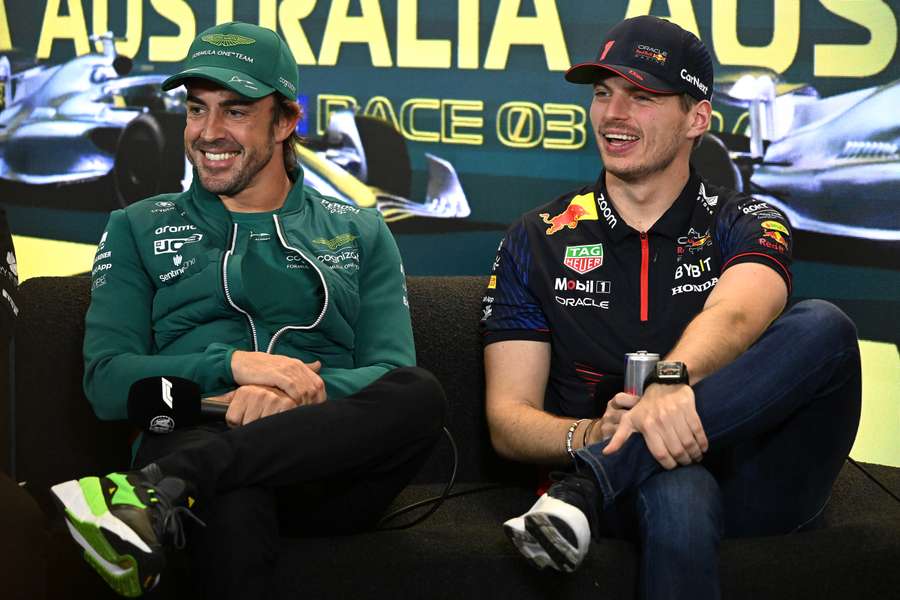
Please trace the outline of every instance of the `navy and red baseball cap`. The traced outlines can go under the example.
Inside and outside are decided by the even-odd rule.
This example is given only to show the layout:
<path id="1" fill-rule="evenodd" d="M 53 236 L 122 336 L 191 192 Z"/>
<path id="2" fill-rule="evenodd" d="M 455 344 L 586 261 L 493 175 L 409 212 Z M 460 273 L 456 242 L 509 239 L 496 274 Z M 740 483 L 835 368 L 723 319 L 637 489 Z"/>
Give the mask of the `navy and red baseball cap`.
<path id="1" fill-rule="evenodd" d="M 703 42 L 694 35 L 671 22 L 654 16 L 640 16 L 622 21 L 608 32 L 595 61 L 573 65 L 565 74 L 566 81 L 581 84 L 593 84 L 612 73 L 621 76 L 636 86 L 653 93 L 666 94 L 686 93 L 698 100 L 710 100 L 713 92 L 713 66 L 711 57 Z"/>

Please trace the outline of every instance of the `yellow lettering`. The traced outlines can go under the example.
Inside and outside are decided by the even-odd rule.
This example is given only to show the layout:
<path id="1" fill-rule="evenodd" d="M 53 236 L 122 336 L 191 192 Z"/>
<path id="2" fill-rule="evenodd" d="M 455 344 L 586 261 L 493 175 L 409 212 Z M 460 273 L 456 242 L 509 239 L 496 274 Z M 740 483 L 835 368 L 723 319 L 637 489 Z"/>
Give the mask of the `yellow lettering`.
<path id="1" fill-rule="evenodd" d="M 434 68 L 449 69 L 451 65 L 451 45 L 449 40 L 441 39 L 419 39 L 417 30 L 418 20 L 418 0 L 398 0 L 397 7 L 397 66 L 413 68 Z"/>
<path id="2" fill-rule="evenodd" d="M 669 16 L 659 18 L 664 18 L 672 22 L 677 24 L 684 29 L 691 32 L 699 38 L 700 36 L 698 24 L 691 0 L 669 0 L 667 4 L 669 8 Z M 649 15 L 654 0 L 629 0 L 625 17 L 626 19 L 638 16 Z"/>
<path id="3" fill-rule="evenodd" d="M 441 134 L 435 132 L 418 129 L 415 124 L 416 117 L 415 113 L 420 110 L 441 110 L 441 102 L 436 99 L 420 99 L 409 99 L 401 106 L 400 117 L 400 123 L 401 133 L 408 139 L 415 141 L 434 143 L 440 142 Z"/>
<path id="4" fill-rule="evenodd" d="M 481 115 L 484 105 L 483 101 L 447 99 L 441 101 L 441 137 L 443 142 L 450 144 L 483 145 L 483 135 L 479 133 L 463 132 L 462 129 L 476 129 L 480 130 L 483 126 L 483 119 Z M 477 116 L 464 114 L 467 112 L 478 112 Z"/>
<path id="5" fill-rule="evenodd" d="M 534 0 L 536 17 L 521 17 L 517 15 L 523 0 L 501 0 L 487 52 L 484 69 L 501 70 L 506 68 L 509 52 L 512 45 L 539 45 L 543 47 L 548 69 L 552 71 L 564 71 L 571 65 L 555 0 Z"/>
<path id="6" fill-rule="evenodd" d="M 400 129 L 396 114 L 390 100 L 383 96 L 375 96 L 369 100 L 364 109 L 362 114 L 382 120 L 390 124 L 399 131 Z"/>
<path id="7" fill-rule="evenodd" d="M 581 148 L 585 145 L 587 137 L 585 124 L 587 115 L 585 110 L 581 106 L 569 104 L 545 103 L 543 108 L 546 119 L 546 135 L 543 141 L 544 149 L 567 150 L 576 150 Z M 550 137 L 553 133 L 563 134 L 557 137 Z"/>
<path id="8" fill-rule="evenodd" d="M 279 7 L 278 13 L 279 23 L 288 45 L 298 64 L 303 65 L 316 65 L 315 57 L 307 37 L 304 32 L 300 21 L 309 16 L 315 7 L 316 0 L 284 0 Z"/>
<path id="9" fill-rule="evenodd" d="M 725 129 L 725 124 L 724 117 L 722 112 L 714 109 L 711 113 L 710 123 L 709 130 L 716 132 L 723 132 Z"/>
<path id="10" fill-rule="evenodd" d="M 458 0 L 458 32 L 457 65 L 459 69 L 477 69 L 479 61 L 479 0 Z"/>
<path id="11" fill-rule="evenodd" d="M 259 0 L 259 7 L 258 24 L 262 27 L 277 31 L 277 22 L 276 24 L 277 13 L 276 0 Z"/>
<path id="12" fill-rule="evenodd" d="M 59 15 L 62 0 L 47 0 L 36 54 L 36 58 L 41 59 L 49 58 L 52 51 L 53 42 L 58 39 L 73 40 L 76 55 L 88 54 L 90 50 L 86 23 L 82 6 L 80 0 L 65 0 L 67 7 L 68 16 Z"/>
<path id="13" fill-rule="evenodd" d="M 150 36 L 148 44 L 148 59 L 153 62 L 178 62 L 184 59 L 196 34 L 196 22 L 195 17 L 189 5 L 183 0 L 150 0 L 151 4 L 160 16 L 170 21 L 178 27 L 179 33 L 175 36 Z"/>
<path id="14" fill-rule="evenodd" d="M 774 13 L 773 34 L 771 42 L 764 46 L 746 46 L 740 43 L 737 32 L 738 14 L 738 0 L 718 0 L 712 3 L 712 40 L 716 55 L 722 65 L 752 65 L 768 67 L 779 73 L 784 72 L 793 62 L 798 51 L 800 28 L 800 3 L 795 0 L 774 0 Z"/>
<path id="15" fill-rule="evenodd" d="M 215 9 L 215 20 L 216 24 L 219 24 L 233 21 L 233 0 L 216 0 Z"/>
<path id="16" fill-rule="evenodd" d="M 138 53 L 142 39 L 142 0 L 127 0 L 126 11 L 126 25 L 125 40 L 115 40 L 115 45 L 117 53 L 124 56 L 133 57 Z M 93 34 L 98 35 L 109 31 L 108 16 L 108 0 L 93 0 Z M 102 51 L 102 45 L 99 41 L 95 43 L 95 47 L 98 52 Z"/>
<path id="17" fill-rule="evenodd" d="M 363 43 L 368 44 L 372 65 L 378 67 L 391 67 L 392 62 L 380 6 L 378 0 L 360 0 L 361 16 L 352 18 L 348 13 L 350 0 L 333 0 L 331 4 L 319 56 L 319 64 L 331 66 L 336 65 L 342 43 Z"/>
<path id="18" fill-rule="evenodd" d="M 317 129 L 318 135 L 324 134 L 333 112 L 341 110 L 356 110 L 358 106 L 356 99 L 352 96 L 331 94 L 319 94 L 317 102 Z"/>
<path id="19" fill-rule="evenodd" d="M 896 50 L 898 34 L 897 20 L 891 8 L 881 0 L 860 0 L 853 2 L 830 0 L 820 0 L 823 6 L 830 11 L 868 30 L 870 35 L 870 41 L 866 44 L 857 45 L 845 44 L 817 44 L 814 48 L 814 77 L 866 77 L 878 74 L 889 65 Z"/>
<path id="20" fill-rule="evenodd" d="M 536 104 L 529 102 L 510 101 L 503 104 L 498 110 L 496 122 L 497 136 L 504 145 L 515 148 L 533 148 L 540 144 L 544 134 L 544 118 L 540 107 Z"/>
<path id="21" fill-rule="evenodd" d="M 0 51 L 5 51 L 13 49 L 8 20 L 7 13 L 5 6 L 5 0 L 0 0 Z"/>

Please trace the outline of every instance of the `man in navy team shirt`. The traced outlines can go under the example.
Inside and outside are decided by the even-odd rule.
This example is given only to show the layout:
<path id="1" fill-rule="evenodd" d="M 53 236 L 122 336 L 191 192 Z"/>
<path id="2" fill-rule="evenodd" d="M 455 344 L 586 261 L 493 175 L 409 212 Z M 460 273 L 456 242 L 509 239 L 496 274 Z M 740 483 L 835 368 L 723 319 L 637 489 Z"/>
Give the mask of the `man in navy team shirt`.
<path id="1" fill-rule="evenodd" d="M 574 66 L 565 74 L 568 81 L 592 86 L 591 120 L 604 167 L 596 183 L 566 194 L 514 222 L 500 246 L 483 304 L 488 419 L 494 446 L 501 455 L 519 461 L 568 467 L 526 514 L 506 521 L 506 533 L 526 559 L 538 566 L 573 572 L 587 555 L 591 536 L 613 535 L 638 541 L 642 598 L 718 598 L 718 549 L 722 536 L 784 534 L 814 525 L 855 437 L 860 411 L 860 362 L 855 327 L 836 307 L 821 301 L 800 302 L 785 310 L 791 287 L 792 229 L 780 211 L 762 201 L 706 183 L 689 165 L 690 153 L 710 124 L 713 71 L 711 57 L 701 41 L 678 26 L 654 17 L 638 17 L 619 24 L 608 33 L 596 61 Z M 624 354 L 640 349 L 663 356 L 640 397 L 622 393 Z"/>

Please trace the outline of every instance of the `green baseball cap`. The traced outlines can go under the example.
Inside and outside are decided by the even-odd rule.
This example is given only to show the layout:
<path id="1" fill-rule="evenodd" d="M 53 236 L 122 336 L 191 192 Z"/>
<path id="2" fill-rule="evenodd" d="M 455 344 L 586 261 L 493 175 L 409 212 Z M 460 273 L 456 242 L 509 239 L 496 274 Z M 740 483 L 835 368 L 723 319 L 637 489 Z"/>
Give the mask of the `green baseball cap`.
<path id="1" fill-rule="evenodd" d="M 296 100 L 299 81 L 297 64 L 288 46 L 276 32 L 259 26 L 240 22 L 230 22 L 217 25 L 202 32 L 192 42 L 182 70 L 164 81 L 161 89 L 169 90 L 183 84 L 188 78 L 200 78 L 213 81 L 243 96 L 255 99 L 277 92 L 292 100 Z"/>

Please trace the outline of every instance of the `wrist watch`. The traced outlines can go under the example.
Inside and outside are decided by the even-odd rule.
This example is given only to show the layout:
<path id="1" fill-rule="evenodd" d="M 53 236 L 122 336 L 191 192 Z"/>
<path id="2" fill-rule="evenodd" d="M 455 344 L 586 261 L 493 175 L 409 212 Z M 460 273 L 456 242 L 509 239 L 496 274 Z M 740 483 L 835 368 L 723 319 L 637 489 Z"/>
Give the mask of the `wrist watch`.
<path id="1" fill-rule="evenodd" d="M 686 365 L 682 362 L 670 361 L 659 361 L 650 373 L 645 381 L 645 388 L 652 383 L 667 384 L 689 384 L 689 377 Z"/>

